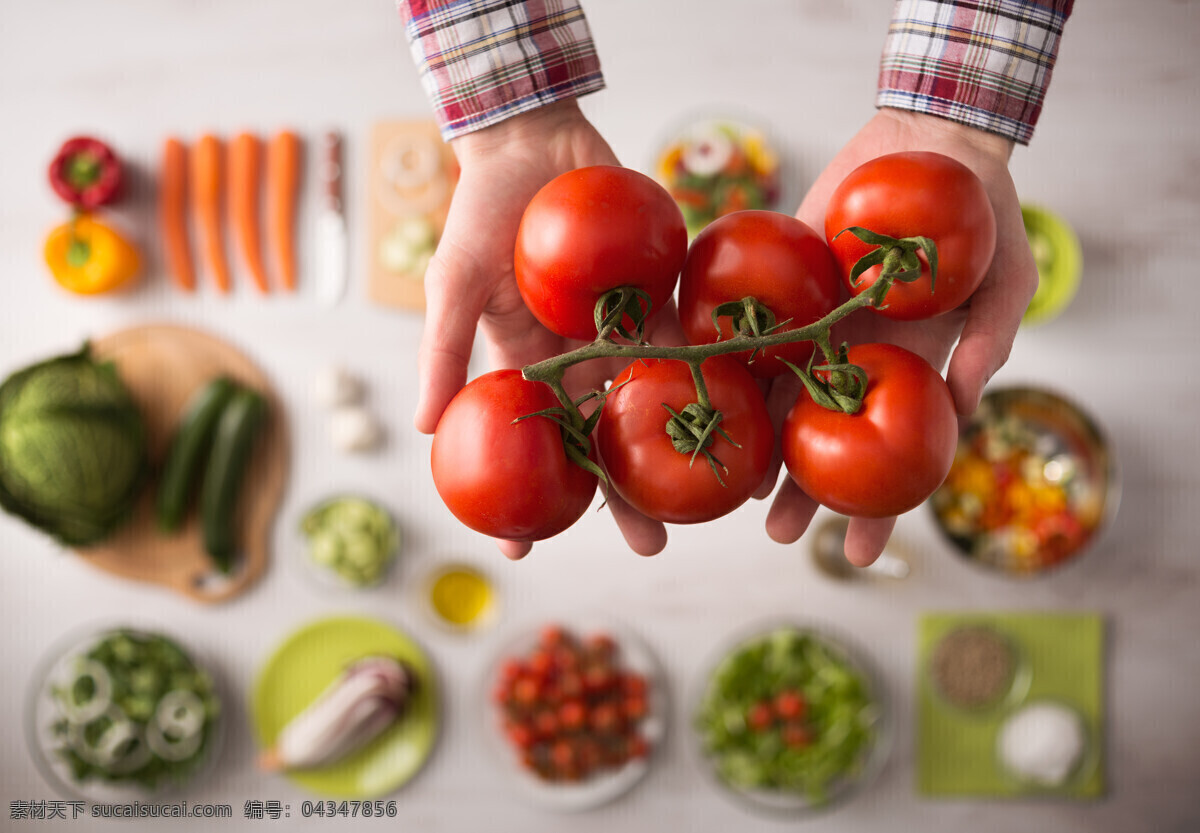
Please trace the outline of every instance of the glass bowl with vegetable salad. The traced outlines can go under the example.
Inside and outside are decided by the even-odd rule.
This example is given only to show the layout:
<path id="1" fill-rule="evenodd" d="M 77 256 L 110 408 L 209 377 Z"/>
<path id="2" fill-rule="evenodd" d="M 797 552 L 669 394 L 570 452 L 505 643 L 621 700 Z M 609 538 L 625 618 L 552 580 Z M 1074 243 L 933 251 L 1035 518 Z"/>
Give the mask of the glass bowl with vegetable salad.
<path id="1" fill-rule="evenodd" d="M 693 711 L 693 734 L 704 769 L 729 796 L 748 809 L 773 816 L 802 817 L 827 811 L 869 788 L 885 763 L 891 747 L 891 722 L 881 678 L 862 650 L 822 625 L 773 620 L 741 633 L 731 640 L 704 676 Z"/>
<path id="2" fill-rule="evenodd" d="M 32 756 L 48 783 L 70 796 L 90 801 L 117 801 L 171 792 L 192 783 L 215 758 L 222 730 L 221 700 L 214 676 L 174 639 L 160 632 L 133 627 L 113 627 L 62 643 L 53 650 L 34 679 L 26 720 Z"/>

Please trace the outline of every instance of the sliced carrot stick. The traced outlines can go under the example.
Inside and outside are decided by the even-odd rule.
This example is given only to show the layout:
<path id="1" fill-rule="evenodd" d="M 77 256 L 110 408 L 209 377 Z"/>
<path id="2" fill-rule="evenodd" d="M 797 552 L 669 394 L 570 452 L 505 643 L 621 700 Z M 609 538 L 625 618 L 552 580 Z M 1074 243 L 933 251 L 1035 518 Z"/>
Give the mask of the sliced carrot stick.
<path id="1" fill-rule="evenodd" d="M 267 158 L 268 229 L 275 262 L 284 287 L 293 291 L 297 284 L 295 239 L 296 205 L 298 193 L 302 147 L 300 139 L 294 132 L 284 130 L 272 137 L 268 145 Z"/>
<path id="2" fill-rule="evenodd" d="M 179 288 L 189 292 L 194 291 L 196 283 L 189 236 L 187 226 L 187 147 L 175 137 L 167 137 L 163 147 L 159 183 L 159 211 L 160 227 L 166 263 L 170 275 Z"/>
<path id="3" fill-rule="evenodd" d="M 231 287 L 230 273 L 226 257 L 222 220 L 222 142 L 216 135 L 204 134 L 197 140 L 191 155 L 191 193 L 204 256 L 215 283 L 222 292 L 228 292 Z"/>
<path id="4" fill-rule="evenodd" d="M 258 288 L 264 293 L 269 292 L 269 284 L 262 258 L 260 223 L 260 203 L 262 156 L 261 142 L 257 136 L 249 133 L 240 133 L 233 138 L 228 148 L 229 216 L 244 264 Z"/>

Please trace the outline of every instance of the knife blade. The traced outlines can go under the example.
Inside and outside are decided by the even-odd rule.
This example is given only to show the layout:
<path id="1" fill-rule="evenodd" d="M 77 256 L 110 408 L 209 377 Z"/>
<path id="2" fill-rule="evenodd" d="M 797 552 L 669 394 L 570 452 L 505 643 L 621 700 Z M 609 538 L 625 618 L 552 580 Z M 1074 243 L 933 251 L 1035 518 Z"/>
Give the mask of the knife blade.
<path id="1" fill-rule="evenodd" d="M 322 187 L 322 201 L 316 217 L 314 233 L 315 243 L 315 294 L 319 302 L 326 305 L 336 305 L 344 295 L 347 279 L 347 234 L 342 192 L 343 166 L 342 139 L 337 132 L 329 132 L 324 137 L 321 152 L 320 176 Z"/>

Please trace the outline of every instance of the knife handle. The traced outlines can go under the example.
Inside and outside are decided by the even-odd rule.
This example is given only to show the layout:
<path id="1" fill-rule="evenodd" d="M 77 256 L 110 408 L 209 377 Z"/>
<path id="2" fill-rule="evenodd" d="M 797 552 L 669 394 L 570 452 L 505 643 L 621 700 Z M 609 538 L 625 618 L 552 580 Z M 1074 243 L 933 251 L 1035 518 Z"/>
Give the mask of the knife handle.
<path id="1" fill-rule="evenodd" d="M 343 168 L 342 139 L 339 133 L 330 131 L 326 134 L 323 141 L 322 164 L 322 178 L 325 201 L 328 207 L 337 212 L 342 211 L 342 186 Z"/>

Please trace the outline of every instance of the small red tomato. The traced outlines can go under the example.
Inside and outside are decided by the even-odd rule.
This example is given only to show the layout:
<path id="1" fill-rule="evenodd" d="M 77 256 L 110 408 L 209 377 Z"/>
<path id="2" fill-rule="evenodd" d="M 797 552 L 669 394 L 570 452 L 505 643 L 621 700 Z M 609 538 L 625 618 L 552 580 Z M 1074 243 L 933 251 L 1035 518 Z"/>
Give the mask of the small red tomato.
<path id="1" fill-rule="evenodd" d="M 590 658 L 602 660 L 611 660 L 616 654 L 616 643 L 610 635 L 605 633 L 596 633 L 589 636 L 586 641 L 584 647 L 585 654 Z"/>
<path id="2" fill-rule="evenodd" d="M 601 693 L 609 691 L 614 685 L 617 679 L 612 667 L 606 664 L 598 663 L 585 668 L 583 676 L 584 689 L 590 693 Z"/>
<path id="3" fill-rule="evenodd" d="M 803 716 L 806 710 L 807 705 L 801 694 L 796 691 L 789 689 L 779 692 L 774 699 L 774 709 L 777 716 L 783 720 L 791 720 Z"/>
<path id="4" fill-rule="evenodd" d="M 547 679 L 551 674 L 554 667 L 553 660 L 548 650 L 538 649 L 531 654 L 528 661 L 529 670 L 536 677 L 540 679 Z"/>
<path id="5" fill-rule="evenodd" d="M 536 740 L 536 736 L 532 727 L 527 724 L 517 723 L 510 726 L 507 730 L 508 737 L 514 745 L 520 749 L 528 750 L 532 747 Z"/>
<path id="6" fill-rule="evenodd" d="M 627 696 L 622 702 L 622 711 L 625 717 L 629 722 L 636 723 L 645 717 L 648 712 L 648 706 L 646 701 L 643 697 Z"/>
<path id="7" fill-rule="evenodd" d="M 583 677 L 578 673 L 574 671 L 566 671 L 559 677 L 558 684 L 559 691 L 564 699 L 578 698 L 584 694 L 585 688 Z"/>
<path id="8" fill-rule="evenodd" d="M 554 743 L 550 752 L 551 759 L 555 767 L 563 771 L 568 770 L 575 765 L 577 756 L 576 751 L 572 744 L 568 741 L 564 739 Z"/>
<path id="9" fill-rule="evenodd" d="M 799 723 L 789 723 L 782 728 L 781 737 L 785 745 L 792 748 L 803 748 L 809 746 L 813 740 L 812 731 L 804 725 Z"/>
<path id="10" fill-rule="evenodd" d="M 543 627 L 539 635 L 539 643 L 543 648 L 552 649 L 568 644 L 570 640 L 566 631 L 561 625 L 555 624 L 549 624 Z"/>
<path id="11" fill-rule="evenodd" d="M 769 702 L 764 701 L 756 703 L 750 708 L 747 714 L 747 725 L 754 731 L 764 731 L 773 725 L 775 717 L 774 712 Z"/>
<path id="12" fill-rule="evenodd" d="M 557 735 L 560 725 L 557 714 L 552 708 L 543 708 L 534 713 L 533 727 L 538 736 L 546 739 L 550 739 Z"/>
<path id="13" fill-rule="evenodd" d="M 636 673 L 627 673 L 621 679 L 621 691 L 628 696 L 645 698 L 648 690 L 648 683 L 645 677 Z"/>
<path id="14" fill-rule="evenodd" d="M 592 712 L 590 716 L 590 724 L 594 731 L 603 734 L 619 734 L 623 725 L 622 715 L 614 703 L 601 703 Z"/>
<path id="15" fill-rule="evenodd" d="M 525 706 L 531 706 L 537 702 L 540 696 L 540 687 L 536 679 L 528 676 L 523 676 L 515 681 L 513 688 L 513 699 L 519 704 Z"/>
<path id="16" fill-rule="evenodd" d="M 641 734 L 635 734 L 629 740 L 627 747 L 627 752 L 631 758 L 645 758 L 649 752 L 649 743 Z"/>
<path id="17" fill-rule="evenodd" d="M 562 730 L 573 731 L 583 728 L 587 721 L 588 716 L 586 708 L 580 700 L 567 700 L 559 708 L 558 717 Z"/>

